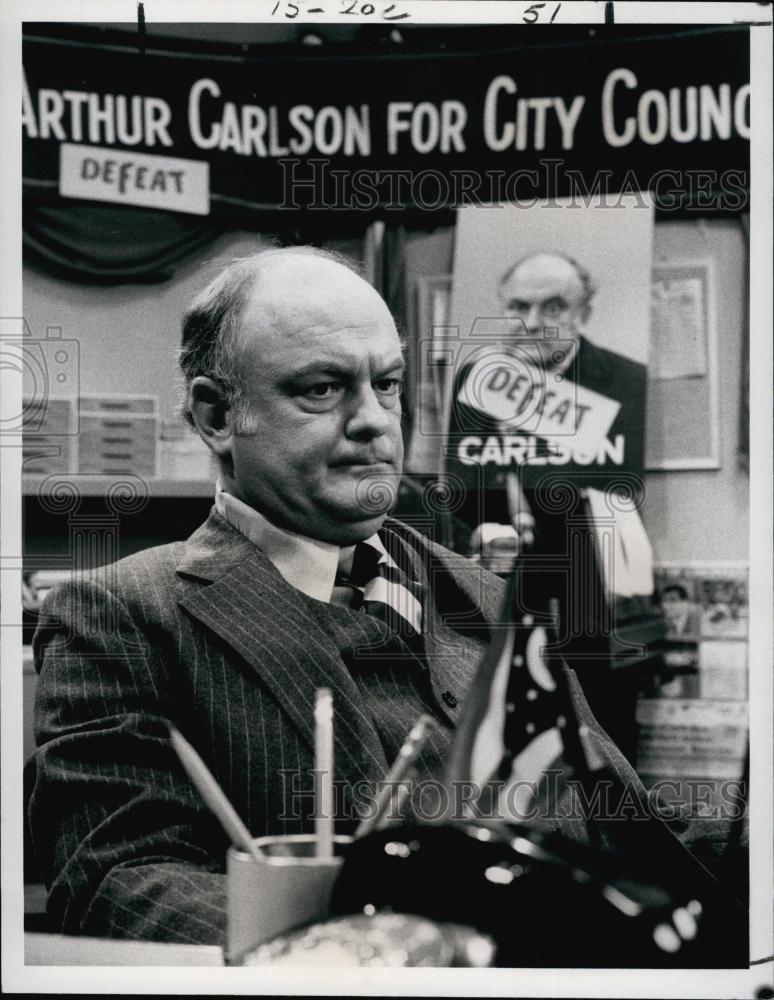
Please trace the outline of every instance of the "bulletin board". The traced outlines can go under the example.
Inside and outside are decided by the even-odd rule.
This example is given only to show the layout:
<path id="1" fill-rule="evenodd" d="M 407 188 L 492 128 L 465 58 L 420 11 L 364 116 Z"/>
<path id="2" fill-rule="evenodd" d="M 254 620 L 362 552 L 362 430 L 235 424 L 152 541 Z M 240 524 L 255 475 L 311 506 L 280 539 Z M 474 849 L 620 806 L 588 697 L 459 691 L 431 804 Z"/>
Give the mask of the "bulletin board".
<path id="1" fill-rule="evenodd" d="M 717 348 L 714 303 L 715 286 L 712 260 L 706 259 L 658 264 L 653 267 L 651 286 L 651 330 L 646 411 L 646 439 L 645 466 L 647 471 L 714 469 L 719 468 L 719 430 Z"/>
<path id="2" fill-rule="evenodd" d="M 639 725 L 637 767 L 640 774 L 653 777 L 684 776 L 738 780 L 742 774 L 748 734 L 748 709 L 750 688 L 748 639 L 749 627 L 749 599 L 748 566 L 745 562 L 689 563 L 658 563 L 655 568 L 655 597 L 664 612 L 667 634 L 663 649 L 664 664 L 673 675 L 660 678 L 654 691 L 644 692 L 638 703 L 637 718 Z"/>

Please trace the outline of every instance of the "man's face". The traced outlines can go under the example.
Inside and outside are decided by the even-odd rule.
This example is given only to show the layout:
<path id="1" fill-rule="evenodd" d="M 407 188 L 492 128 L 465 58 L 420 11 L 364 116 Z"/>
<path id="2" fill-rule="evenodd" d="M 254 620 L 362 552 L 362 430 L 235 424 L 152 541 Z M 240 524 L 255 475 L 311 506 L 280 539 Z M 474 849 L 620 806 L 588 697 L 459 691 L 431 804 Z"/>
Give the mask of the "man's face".
<path id="1" fill-rule="evenodd" d="M 400 393 L 404 366 L 399 338 L 387 306 L 370 286 L 341 265 L 319 259 L 295 257 L 270 270 L 259 293 L 254 285 L 243 314 L 240 331 L 242 380 L 257 431 L 235 436 L 232 449 L 234 493 L 278 525 L 307 536 L 338 544 L 350 544 L 373 535 L 394 503 L 403 458 Z"/>
<path id="2" fill-rule="evenodd" d="M 684 628 L 691 610 L 691 603 L 679 592 L 675 590 L 667 590 L 661 596 L 661 603 L 670 631 L 674 630 L 679 632 Z"/>
<path id="3" fill-rule="evenodd" d="M 561 257 L 545 254 L 528 258 L 510 274 L 500 290 L 505 315 L 513 321 L 509 329 L 514 342 L 527 351 L 535 362 L 550 364 L 559 340 L 576 339 L 583 320 L 585 291 L 574 267 Z M 544 335 L 546 330 L 557 333 L 554 338 Z"/>

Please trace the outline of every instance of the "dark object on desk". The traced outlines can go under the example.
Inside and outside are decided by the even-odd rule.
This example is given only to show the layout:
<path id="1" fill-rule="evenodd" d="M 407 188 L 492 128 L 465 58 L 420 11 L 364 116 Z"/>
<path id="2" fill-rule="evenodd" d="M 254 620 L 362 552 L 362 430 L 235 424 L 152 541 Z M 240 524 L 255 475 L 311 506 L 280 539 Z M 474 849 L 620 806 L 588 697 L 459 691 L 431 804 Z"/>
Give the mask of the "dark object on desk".
<path id="1" fill-rule="evenodd" d="M 678 885 L 672 877 L 668 886 L 659 873 L 552 834 L 540 834 L 533 829 L 515 826 L 500 832 L 480 826 L 413 825 L 378 832 L 353 843 L 334 889 L 331 910 L 338 914 L 363 912 L 364 907 L 417 914 L 432 920 L 467 924 L 496 941 L 495 965 L 502 967 L 581 967 L 676 968 L 729 967 L 747 962 L 739 943 L 744 941 L 745 911 L 725 900 L 710 882 L 699 884 L 695 871 L 687 870 Z"/>

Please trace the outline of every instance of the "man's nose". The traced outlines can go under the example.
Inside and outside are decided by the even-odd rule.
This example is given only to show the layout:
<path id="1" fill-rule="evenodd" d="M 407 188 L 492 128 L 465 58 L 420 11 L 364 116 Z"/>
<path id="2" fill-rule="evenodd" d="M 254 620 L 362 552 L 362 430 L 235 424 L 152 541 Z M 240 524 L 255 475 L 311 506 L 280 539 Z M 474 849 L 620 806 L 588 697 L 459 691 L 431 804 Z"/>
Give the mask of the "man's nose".
<path id="1" fill-rule="evenodd" d="M 347 436 L 354 439 L 369 440 L 386 434 L 390 428 L 393 417 L 392 411 L 382 405 L 373 388 L 369 385 L 358 393 L 354 401 L 347 422 L 346 430 Z"/>
<path id="2" fill-rule="evenodd" d="M 529 308 L 525 320 L 526 325 L 530 332 L 538 331 L 542 326 L 542 316 L 539 304 L 532 304 Z"/>

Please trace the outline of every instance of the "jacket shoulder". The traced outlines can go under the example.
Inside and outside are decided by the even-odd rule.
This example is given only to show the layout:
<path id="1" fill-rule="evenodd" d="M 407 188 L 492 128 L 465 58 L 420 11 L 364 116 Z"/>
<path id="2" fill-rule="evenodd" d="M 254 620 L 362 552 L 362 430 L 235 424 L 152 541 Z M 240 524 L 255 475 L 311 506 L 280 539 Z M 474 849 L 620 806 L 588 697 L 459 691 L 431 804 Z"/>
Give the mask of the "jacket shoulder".
<path id="1" fill-rule="evenodd" d="M 114 601 L 128 608 L 141 606 L 147 614 L 153 606 L 166 606 L 172 603 L 176 604 L 177 580 L 175 569 L 184 551 L 185 542 L 175 542 L 139 551 L 114 562 L 86 570 L 73 569 L 70 579 L 52 588 L 41 606 L 39 622 L 45 621 L 49 615 L 55 619 L 76 609 Z"/>
<path id="2" fill-rule="evenodd" d="M 123 591 L 139 586 L 145 586 L 152 581 L 158 582 L 175 577 L 175 569 L 184 552 L 185 542 L 174 542 L 141 550 L 97 570 L 92 574 L 96 580 L 110 587 L 114 585 L 118 590 Z"/>
<path id="3" fill-rule="evenodd" d="M 597 366 L 606 373 L 613 373 L 619 378 L 625 378 L 635 381 L 645 381 L 647 376 L 647 366 L 639 361 L 594 343 L 584 337 L 581 343 L 581 349 L 579 353 L 579 364 L 586 364 Z"/>

